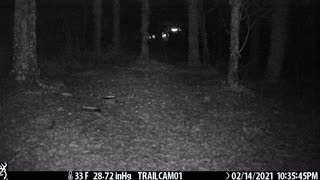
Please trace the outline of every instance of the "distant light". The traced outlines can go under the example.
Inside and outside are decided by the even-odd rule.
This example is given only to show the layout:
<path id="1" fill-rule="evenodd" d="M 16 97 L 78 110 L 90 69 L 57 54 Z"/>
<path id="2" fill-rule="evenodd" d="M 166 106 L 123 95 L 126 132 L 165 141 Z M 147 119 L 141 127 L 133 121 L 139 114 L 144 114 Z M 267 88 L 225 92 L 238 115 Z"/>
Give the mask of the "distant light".
<path id="1" fill-rule="evenodd" d="M 173 32 L 174 33 L 179 31 L 179 29 L 175 27 L 173 28 L 171 28 L 171 32 Z"/>
<path id="2" fill-rule="evenodd" d="M 168 38 L 168 35 L 166 33 L 162 32 L 162 38 L 164 39 Z"/>
<path id="3" fill-rule="evenodd" d="M 172 33 L 176 33 L 181 31 L 181 28 L 179 27 L 173 27 L 170 29 Z"/>
<path id="4" fill-rule="evenodd" d="M 157 37 L 154 35 L 150 35 L 148 36 L 149 40 L 154 39 Z"/>

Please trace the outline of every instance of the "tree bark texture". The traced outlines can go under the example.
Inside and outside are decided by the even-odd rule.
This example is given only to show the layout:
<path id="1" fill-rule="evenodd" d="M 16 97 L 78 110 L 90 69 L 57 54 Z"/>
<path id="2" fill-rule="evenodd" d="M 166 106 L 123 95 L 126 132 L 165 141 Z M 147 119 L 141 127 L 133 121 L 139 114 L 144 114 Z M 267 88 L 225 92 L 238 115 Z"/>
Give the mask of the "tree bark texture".
<path id="1" fill-rule="evenodd" d="M 188 30 L 189 28 L 188 37 L 188 64 L 191 66 L 199 66 L 201 65 L 200 61 L 199 48 L 199 11 L 198 0 L 188 0 L 188 13 L 189 25 Z"/>
<path id="2" fill-rule="evenodd" d="M 102 0 L 94 0 L 93 3 L 94 3 L 93 5 L 94 23 L 94 48 L 97 54 L 100 55 L 101 55 L 101 50 L 102 32 L 102 12 L 103 14 L 102 5 Z"/>
<path id="3" fill-rule="evenodd" d="M 149 57 L 149 48 L 148 44 L 149 26 L 149 17 L 150 11 L 149 4 L 149 0 L 141 0 L 142 5 L 141 10 L 141 44 L 140 61 L 142 61 L 144 63 L 146 63 L 148 61 Z"/>
<path id="4" fill-rule="evenodd" d="M 114 52 L 119 53 L 120 49 L 120 0 L 113 0 L 113 41 L 113 48 Z"/>
<path id="5" fill-rule="evenodd" d="M 270 44 L 270 50 L 268 58 L 268 61 L 265 74 L 265 79 L 270 82 L 276 82 L 279 80 L 285 56 L 285 45 L 287 37 L 287 31 L 286 27 L 287 21 L 288 16 L 289 4 L 286 0 L 273 0 L 273 11 L 272 18 Z"/>
<path id="6" fill-rule="evenodd" d="M 241 0 L 230 0 L 231 10 L 230 32 L 230 54 L 229 61 L 228 78 L 228 82 L 231 87 L 234 87 L 239 85 L 238 67 L 239 63 L 239 36 L 240 24 L 241 14 L 240 10 L 241 6 Z"/>
<path id="7" fill-rule="evenodd" d="M 13 66 L 13 72 L 17 81 L 20 82 L 34 81 L 38 79 L 40 73 L 39 69 L 37 65 L 37 53 L 36 46 L 37 48 L 36 40 L 37 42 L 36 33 L 36 0 L 15 0 L 14 25 L 14 43 Z"/>

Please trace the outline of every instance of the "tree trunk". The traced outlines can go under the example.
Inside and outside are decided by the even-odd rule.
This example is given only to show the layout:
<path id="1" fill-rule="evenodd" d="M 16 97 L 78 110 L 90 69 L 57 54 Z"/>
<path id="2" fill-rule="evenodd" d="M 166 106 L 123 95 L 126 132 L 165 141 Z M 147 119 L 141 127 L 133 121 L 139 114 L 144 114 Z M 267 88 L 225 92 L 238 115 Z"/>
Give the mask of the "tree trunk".
<path id="1" fill-rule="evenodd" d="M 102 0 L 94 0 L 93 3 L 94 3 L 93 7 L 94 21 L 94 48 L 98 56 L 102 55 L 101 54 L 101 49 L 102 31 L 102 11 L 103 13 L 102 6 Z"/>
<path id="2" fill-rule="evenodd" d="M 310 40 L 312 48 L 311 47 L 312 59 L 312 65 L 313 65 L 311 69 L 312 77 L 311 81 L 317 82 L 317 76 L 318 78 L 320 74 L 316 65 L 318 61 L 319 57 L 319 51 L 318 46 L 319 48 L 319 43 L 318 39 L 319 39 L 318 35 L 319 29 L 317 25 L 318 21 L 318 19 L 317 15 L 319 7 L 318 2 L 314 2 L 312 10 L 312 13 L 310 18 L 312 30 L 311 35 L 311 40 Z"/>
<path id="3" fill-rule="evenodd" d="M 87 1 L 85 0 L 83 0 L 81 1 L 82 5 L 82 11 L 83 15 L 82 26 L 81 41 L 81 46 L 82 50 L 84 50 L 88 47 L 86 47 L 87 41 L 86 37 L 87 31 L 87 22 L 88 24 L 87 20 L 88 20 L 87 18 L 88 14 L 87 5 Z"/>
<path id="4" fill-rule="evenodd" d="M 36 0 L 15 0 L 14 27 L 14 44 L 13 67 L 13 71 L 15 78 L 18 82 L 30 82 L 38 80 L 40 73 L 39 69 L 37 65 L 36 34 Z"/>
<path id="5" fill-rule="evenodd" d="M 188 14 L 189 22 L 188 43 L 189 47 L 188 52 L 188 64 L 191 66 L 200 66 L 201 62 L 200 64 L 199 45 L 199 38 L 198 40 L 199 32 L 199 21 L 198 0 L 188 0 Z"/>
<path id="6" fill-rule="evenodd" d="M 149 58 L 149 53 L 148 38 L 149 32 L 148 34 L 149 20 L 149 16 L 150 12 L 149 5 L 149 0 L 142 0 L 141 15 L 141 21 L 142 19 L 141 26 L 141 44 L 140 61 L 143 63 L 147 63 L 147 62 Z"/>
<path id="7" fill-rule="evenodd" d="M 113 0 L 113 48 L 114 52 L 118 54 L 120 50 L 120 0 Z"/>
<path id="8" fill-rule="evenodd" d="M 261 73 L 261 70 L 259 64 L 259 55 L 260 47 L 259 49 L 260 43 L 260 39 L 261 27 L 262 25 L 259 17 L 256 17 L 256 23 L 253 28 L 251 32 L 252 32 L 251 34 L 250 41 L 249 60 L 247 68 L 245 71 L 246 72 L 245 75 L 247 77 L 253 76 L 257 76 L 260 71 Z"/>
<path id="9" fill-rule="evenodd" d="M 267 67 L 266 68 L 265 79 L 270 82 L 276 82 L 279 80 L 285 56 L 285 44 L 287 37 L 287 32 L 286 27 L 288 12 L 289 5 L 287 1 L 288 0 L 273 0 L 273 4 L 274 8 L 272 16 L 271 34 L 270 53 L 268 59 Z"/>
<path id="10" fill-rule="evenodd" d="M 240 23 L 241 15 L 240 11 L 241 5 L 241 0 L 230 0 L 231 10 L 230 34 L 230 54 L 229 61 L 228 78 L 228 82 L 231 87 L 235 87 L 239 86 L 238 68 L 239 60 L 239 37 Z"/>
<path id="11" fill-rule="evenodd" d="M 200 31 L 202 45 L 202 49 L 203 63 L 205 66 L 209 66 L 210 65 L 209 58 L 208 44 L 206 28 L 206 17 L 204 5 L 204 0 L 199 0 L 199 4 L 200 8 L 199 8 L 201 12 L 199 13 Z"/>

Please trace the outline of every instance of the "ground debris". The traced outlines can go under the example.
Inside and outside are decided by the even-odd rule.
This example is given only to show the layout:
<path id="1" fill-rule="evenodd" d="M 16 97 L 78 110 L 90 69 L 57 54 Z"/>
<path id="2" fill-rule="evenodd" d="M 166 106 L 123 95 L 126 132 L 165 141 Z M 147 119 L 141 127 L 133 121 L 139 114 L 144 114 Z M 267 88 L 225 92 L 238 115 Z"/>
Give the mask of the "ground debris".
<path id="1" fill-rule="evenodd" d="M 274 102 L 269 98 L 264 98 L 259 101 L 249 96 L 240 96 L 236 93 L 231 93 L 226 84 L 220 77 L 214 78 L 213 73 L 197 73 L 202 70 L 194 70 L 191 75 L 186 71 L 179 71 L 176 67 L 158 62 L 151 62 L 150 73 L 145 73 L 143 67 L 125 67 L 116 69 L 116 73 L 111 69 L 69 77 L 65 81 L 69 83 L 70 92 L 63 88 L 53 88 L 58 92 L 58 96 L 42 96 L 41 90 L 34 95 L 13 95 L 6 106 L 2 106 L 4 126 L 1 127 L 0 138 L 1 142 L 5 142 L 6 152 L 0 149 L 0 158 L 9 161 L 12 170 L 95 170 L 100 169 L 117 170 L 121 169 L 130 170 L 196 170 L 196 171 L 241 169 L 245 170 L 314 169 L 312 165 L 316 164 L 319 153 L 318 146 L 315 139 L 298 125 L 290 126 L 286 124 L 297 124 L 298 120 L 303 124 L 305 120 L 296 119 L 297 114 L 289 116 L 282 105 L 277 106 L 278 114 L 274 114 Z M 306 151 L 310 152 L 311 156 L 302 156 Z M 299 111 L 300 117 L 306 117 L 304 113 Z M 317 113 L 313 113 L 310 119 L 317 117 Z"/>

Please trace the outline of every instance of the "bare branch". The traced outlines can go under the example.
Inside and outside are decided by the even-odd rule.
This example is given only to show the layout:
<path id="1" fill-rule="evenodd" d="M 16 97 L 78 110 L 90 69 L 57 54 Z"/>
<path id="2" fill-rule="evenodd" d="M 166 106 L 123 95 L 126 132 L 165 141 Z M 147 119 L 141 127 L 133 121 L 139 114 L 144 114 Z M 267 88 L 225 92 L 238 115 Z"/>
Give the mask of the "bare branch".
<path id="1" fill-rule="evenodd" d="M 244 41 L 239 51 L 239 55 L 240 54 L 245 46 L 245 45 L 247 42 L 250 32 L 250 31 L 253 26 L 253 24 L 250 25 L 250 18 L 248 15 L 249 18 L 247 18 L 247 33 Z M 246 8 L 243 8 L 246 13 L 247 15 L 248 13 L 248 12 Z"/>

